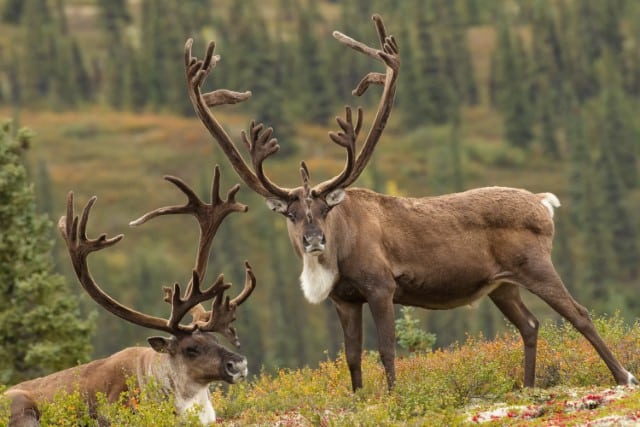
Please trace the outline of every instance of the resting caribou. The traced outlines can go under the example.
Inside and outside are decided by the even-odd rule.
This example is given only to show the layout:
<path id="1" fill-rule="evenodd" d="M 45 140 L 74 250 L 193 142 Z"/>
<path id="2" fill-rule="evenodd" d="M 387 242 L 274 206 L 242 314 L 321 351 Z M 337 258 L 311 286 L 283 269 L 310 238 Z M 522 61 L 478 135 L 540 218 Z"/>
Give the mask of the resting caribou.
<path id="1" fill-rule="evenodd" d="M 87 258 L 90 253 L 112 246 L 123 238 L 122 234 L 108 239 L 104 233 L 96 239 L 87 238 L 86 232 L 89 215 L 96 200 L 94 195 L 83 209 L 80 219 L 74 215 L 73 192 L 68 194 L 66 215 L 59 220 L 58 227 L 67 245 L 74 269 L 83 288 L 99 305 L 111 313 L 136 325 L 170 334 L 170 337 L 153 336 L 147 339 L 151 347 L 130 347 L 103 359 L 97 360 L 15 385 L 6 392 L 12 403 L 10 425 L 15 427 L 38 426 L 40 415 L 37 403 L 52 400 L 58 391 L 73 392 L 77 390 L 86 398 L 92 416 L 96 417 L 96 393 L 103 393 L 110 402 L 116 402 L 122 393 L 128 390 L 128 378 L 134 377 L 138 387 L 152 380 L 164 395 L 171 395 L 175 398 L 176 412 L 180 414 L 197 407 L 199 419 L 205 425 L 214 422 L 217 417 L 211 403 L 208 385 L 214 381 L 238 382 L 247 376 L 247 362 L 244 356 L 230 351 L 220 344 L 214 333 L 218 333 L 239 346 L 237 334 L 231 324 L 235 319 L 236 308 L 249 297 L 255 286 L 255 277 L 249 264 L 245 262 L 246 278 L 243 291 L 233 300 L 223 295 L 230 286 L 221 274 L 209 288 L 202 290 L 200 284 L 205 275 L 207 262 L 213 238 L 223 219 L 232 212 L 245 212 L 248 207 L 235 201 L 238 185 L 229 190 L 226 201 L 219 197 L 219 170 L 216 166 L 213 180 L 210 203 L 205 203 L 179 178 L 168 176 L 164 178 L 174 184 L 187 196 L 188 201 L 185 205 L 159 208 L 132 222 L 132 226 L 140 225 L 157 216 L 172 214 L 190 214 L 195 216 L 200 226 L 200 238 L 195 268 L 183 296 L 179 284 L 164 288 L 164 300 L 171 304 L 171 315 L 165 319 L 141 313 L 123 305 L 106 294 L 94 280 L 89 270 Z M 193 316 L 193 321 L 186 325 L 180 323 L 188 312 Z M 207 310 L 200 304 L 212 299 L 211 311 Z"/>
<path id="2" fill-rule="evenodd" d="M 336 118 L 341 131 L 329 133 L 330 140 L 346 150 L 346 165 L 338 175 L 312 187 L 309 182 L 309 172 L 303 161 L 301 168 L 303 185 L 295 188 L 280 187 L 270 180 L 263 171 L 263 161 L 280 149 L 271 129 L 252 121 L 248 135 L 243 131 L 241 137 L 251 157 L 252 169 L 244 160 L 231 138 L 213 115 L 210 107 L 244 101 L 251 96 L 251 92 L 236 92 L 222 89 L 202 94 L 202 83 L 220 59 L 214 52 L 215 44 L 211 41 L 202 60 L 192 56 L 192 39 L 185 45 L 185 66 L 189 95 L 196 113 L 247 186 L 264 197 L 269 208 L 287 217 L 288 233 L 295 251 L 302 259 L 301 287 L 306 298 L 312 303 L 318 303 L 329 297 L 335 305 L 344 333 L 346 358 L 354 390 L 362 387 L 361 354 L 363 349 L 362 306 L 368 302 L 375 324 L 380 355 L 390 389 L 395 381 L 394 362 L 395 352 L 394 303 L 430 309 L 449 309 L 469 304 L 487 295 L 520 332 L 524 345 L 524 386 L 534 387 L 538 321 L 521 300 L 520 289 L 524 288 L 539 297 L 570 322 L 587 338 L 607 365 L 618 384 L 638 384 L 636 378 L 622 366 L 597 333 L 586 309 L 577 303 L 568 292 L 552 264 L 551 251 L 554 230 L 553 213 L 560 201 L 551 193 L 534 194 L 521 189 L 490 187 L 436 197 L 411 198 L 390 196 L 359 188 L 349 188 L 364 170 L 387 123 L 394 98 L 400 62 L 397 42 L 387 31 L 379 15 L 373 17 L 382 49 L 374 49 L 337 31 L 332 34 L 340 43 L 383 62 L 387 72 L 367 74 L 352 93 L 361 96 L 373 84 L 384 86 L 378 108 L 362 147 L 356 157 L 356 141 L 362 126 L 362 109 L 358 109 L 355 121 L 351 108 L 347 106 L 344 118 Z"/>

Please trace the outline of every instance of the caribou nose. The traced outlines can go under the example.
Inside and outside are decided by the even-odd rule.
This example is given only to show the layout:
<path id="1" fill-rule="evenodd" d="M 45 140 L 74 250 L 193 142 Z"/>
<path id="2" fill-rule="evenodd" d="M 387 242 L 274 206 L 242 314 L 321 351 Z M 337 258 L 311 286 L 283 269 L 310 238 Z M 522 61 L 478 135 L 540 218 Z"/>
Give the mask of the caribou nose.
<path id="1" fill-rule="evenodd" d="M 324 251 L 325 246 L 326 242 L 326 239 L 323 233 L 315 233 L 311 234 L 305 234 L 302 239 L 305 252 L 313 254 L 315 252 L 320 252 Z"/>
<path id="2" fill-rule="evenodd" d="M 247 362 L 246 358 L 243 358 L 239 360 L 231 360 L 226 362 L 225 366 L 225 370 L 228 375 L 232 378 L 232 382 L 236 382 L 242 380 L 247 376 L 248 372 Z"/>

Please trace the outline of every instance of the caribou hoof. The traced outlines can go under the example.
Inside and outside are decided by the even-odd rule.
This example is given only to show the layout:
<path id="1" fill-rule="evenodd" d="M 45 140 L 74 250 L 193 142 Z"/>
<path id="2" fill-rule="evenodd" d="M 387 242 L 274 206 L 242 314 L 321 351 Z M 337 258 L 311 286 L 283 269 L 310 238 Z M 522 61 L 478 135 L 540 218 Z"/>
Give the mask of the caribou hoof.
<path id="1" fill-rule="evenodd" d="M 640 385 L 640 383 L 636 377 L 629 372 L 627 372 L 628 374 L 628 378 L 627 385 L 631 386 L 635 386 Z"/>

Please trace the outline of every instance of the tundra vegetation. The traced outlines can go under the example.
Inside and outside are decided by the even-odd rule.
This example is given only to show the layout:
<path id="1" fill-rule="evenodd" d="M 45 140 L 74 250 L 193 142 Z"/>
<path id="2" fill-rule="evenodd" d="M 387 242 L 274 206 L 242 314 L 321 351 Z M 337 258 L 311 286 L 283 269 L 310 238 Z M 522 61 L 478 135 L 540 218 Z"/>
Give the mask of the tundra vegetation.
<path id="1" fill-rule="evenodd" d="M 397 383 L 393 391 L 386 392 L 384 373 L 375 352 L 367 352 L 363 359 L 363 369 L 369 373 L 362 389 L 354 394 L 348 386 L 349 376 L 343 353 L 335 359 L 327 357 L 315 366 L 298 369 L 282 369 L 273 373 L 263 372 L 249 381 L 228 388 L 216 387 L 212 388 L 212 399 L 218 415 L 217 426 L 262 425 L 312 426 L 317 425 L 469 425 L 558 425 L 575 425 L 606 418 L 614 425 L 624 420 L 630 425 L 640 420 L 640 391 L 631 387 L 611 387 L 610 373 L 593 349 L 570 324 L 547 321 L 541 325 L 538 352 L 538 378 L 541 388 L 522 389 L 522 349 L 520 336 L 515 329 L 490 340 L 482 336 L 468 336 L 465 341 L 445 349 L 405 353 L 397 361 Z M 99 397 L 99 411 L 116 425 L 147 426 L 199 425 L 192 413 L 177 419 L 170 400 L 158 402 L 148 398 L 154 391 L 154 387 L 142 390 L 134 388 L 121 396 L 121 402 L 134 402 L 135 412 L 119 403 L 111 404 Z M 609 346 L 617 349 L 622 362 L 636 373 L 640 367 L 640 356 L 637 351 L 640 340 L 640 324 L 628 325 L 618 314 L 610 317 L 596 317 L 593 322 Z M 43 407 L 43 425 L 74 426 L 81 421 L 89 421 L 87 407 L 78 393 L 60 394 L 53 403 Z M 5 403 L 0 422 L 6 424 L 7 416 Z"/>

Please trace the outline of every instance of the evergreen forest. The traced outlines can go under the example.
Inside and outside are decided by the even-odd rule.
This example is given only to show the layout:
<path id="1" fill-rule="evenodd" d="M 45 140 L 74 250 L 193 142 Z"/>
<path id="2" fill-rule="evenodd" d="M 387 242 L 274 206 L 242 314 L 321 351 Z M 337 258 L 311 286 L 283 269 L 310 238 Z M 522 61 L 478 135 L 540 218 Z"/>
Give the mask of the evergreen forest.
<path id="1" fill-rule="evenodd" d="M 374 87 L 361 99 L 350 94 L 365 73 L 382 70 L 380 64 L 345 48 L 330 35 L 335 29 L 373 46 L 378 41 L 370 16 L 377 11 L 398 41 L 402 61 L 394 112 L 372 159 L 356 185 L 398 196 L 430 196 L 490 185 L 521 187 L 536 192 L 554 192 L 563 204 L 555 213 L 554 264 L 576 300 L 597 314 L 617 314 L 631 323 L 639 316 L 640 198 L 638 167 L 640 124 L 634 117 L 640 106 L 640 2 L 633 0 L 65 0 L 0 0 L 0 115 L 4 132 L 0 149 L 0 312 L 0 383 L 8 384 L 62 367 L 50 354 L 74 355 L 61 360 L 67 365 L 110 354 L 129 345 L 146 345 L 147 331 L 117 319 L 98 307 L 80 288 L 55 225 L 64 212 L 66 192 L 74 190 L 77 209 L 93 195 L 99 196 L 89 224 L 89 236 L 126 234 L 124 240 L 112 249 L 90 256 L 93 277 L 117 300 L 150 314 L 167 316 L 168 305 L 162 301 L 162 286 L 189 281 L 197 247 L 198 227 L 191 218 L 169 217 L 131 229 L 128 222 L 159 206 L 183 203 L 183 195 L 161 178 L 166 174 L 178 176 L 206 197 L 216 163 L 221 166 L 223 195 L 240 179 L 194 113 L 187 94 L 183 63 L 186 38 L 194 38 L 194 54 L 201 58 L 210 39 L 221 59 L 205 87 L 253 92 L 247 103 L 217 108 L 216 115 L 244 151 L 239 133 L 254 119 L 274 128 L 281 150 L 264 163 L 268 176 L 284 187 L 299 186 L 299 161 L 305 159 L 315 184 L 340 172 L 345 153 L 328 138 L 346 104 L 364 107 L 364 129 L 372 119 L 380 93 Z M 263 199 L 242 184 L 236 200 L 249 206 L 249 212 L 230 216 L 216 233 L 207 282 L 224 272 L 234 296 L 244 284 L 244 260 L 252 263 L 258 286 L 249 300 L 239 308 L 236 327 L 252 373 L 315 365 L 339 354 L 344 338 L 332 303 L 310 305 L 298 286 L 301 264 L 288 239 L 285 219 L 267 210 Z M 446 311 L 414 311 L 421 329 L 435 335 L 435 347 L 446 347 L 478 333 L 490 338 L 511 328 L 487 298 L 475 306 Z M 534 296 L 525 296 L 527 305 L 541 320 L 558 317 Z M 365 306 L 366 348 L 376 349 L 375 331 Z M 2 353 L 10 341 L 38 347 L 12 355 Z M 15 253 L 38 258 L 32 266 Z M 6 175 L 21 182 L 20 186 L 7 185 Z M 52 334 L 50 345 L 43 337 L 48 328 Z M 37 307 L 58 304 L 44 313 Z"/>

